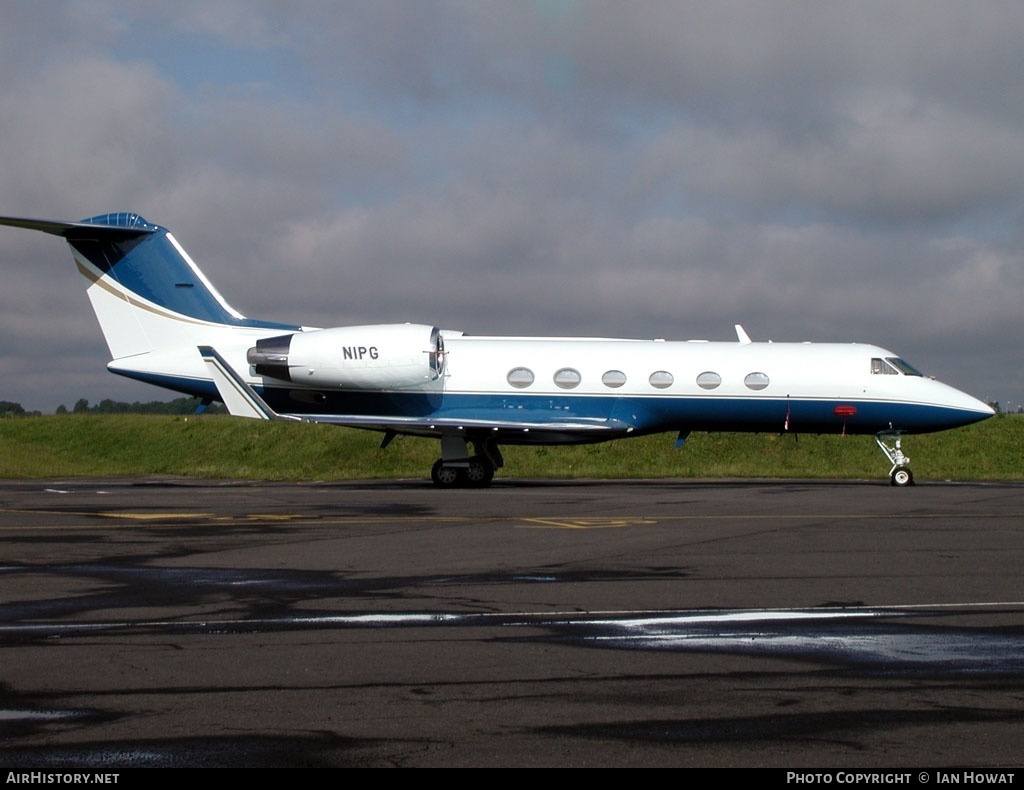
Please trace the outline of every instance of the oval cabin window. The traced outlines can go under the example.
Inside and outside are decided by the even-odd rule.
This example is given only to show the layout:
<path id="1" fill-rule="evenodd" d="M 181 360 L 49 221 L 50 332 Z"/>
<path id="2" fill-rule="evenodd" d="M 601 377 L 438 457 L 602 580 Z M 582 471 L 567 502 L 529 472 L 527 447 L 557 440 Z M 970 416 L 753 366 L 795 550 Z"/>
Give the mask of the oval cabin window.
<path id="1" fill-rule="evenodd" d="M 563 389 L 569 389 L 577 387 L 581 382 L 581 374 L 573 368 L 564 368 L 557 371 L 553 378 L 555 385 Z"/>
<path id="2" fill-rule="evenodd" d="M 720 375 L 711 371 L 707 371 L 698 375 L 696 382 L 701 389 L 710 390 L 715 389 L 721 385 L 722 380 Z"/>
<path id="3" fill-rule="evenodd" d="M 534 375 L 532 371 L 524 367 L 515 367 L 507 375 L 507 382 L 513 387 L 522 389 L 530 386 L 534 381 Z"/>
<path id="4" fill-rule="evenodd" d="M 602 383 L 609 388 L 618 388 L 623 386 L 626 382 L 626 376 L 622 371 L 616 370 L 609 370 L 602 375 Z"/>
<path id="5" fill-rule="evenodd" d="M 656 388 L 662 389 L 670 387 L 674 382 L 674 378 L 672 374 L 666 371 L 656 371 L 650 375 L 649 380 L 650 385 Z"/>
<path id="6" fill-rule="evenodd" d="M 754 372 L 747 375 L 744 380 L 745 385 L 750 389 L 755 391 L 764 389 L 769 385 L 770 381 L 768 376 L 761 372 Z"/>

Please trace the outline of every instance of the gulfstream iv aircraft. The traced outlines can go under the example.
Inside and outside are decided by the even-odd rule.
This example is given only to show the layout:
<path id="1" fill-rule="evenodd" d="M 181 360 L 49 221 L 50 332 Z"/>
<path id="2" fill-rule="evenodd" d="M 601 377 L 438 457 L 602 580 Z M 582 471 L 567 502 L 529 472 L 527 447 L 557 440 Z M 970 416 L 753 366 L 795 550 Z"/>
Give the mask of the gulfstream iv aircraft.
<path id="1" fill-rule="evenodd" d="M 753 342 L 737 324 L 737 342 L 715 342 L 543 337 L 539 338 L 473 336 L 428 325 L 392 324 L 314 328 L 249 319 L 229 306 L 168 230 L 131 213 L 112 213 L 74 222 L 0 217 L 0 224 L 51 233 L 67 240 L 111 352 L 109 371 L 204 399 L 223 402 L 231 414 L 250 418 L 322 422 L 383 432 L 385 446 L 398 434 L 438 437 L 441 453 L 430 474 L 437 486 L 486 486 L 503 463 L 500 445 L 592 443 L 660 432 L 677 432 L 681 443 L 691 431 L 725 431 L 872 434 L 890 462 L 890 483 L 903 487 L 913 480 L 901 443 L 903 434 L 938 431 L 974 423 L 994 414 L 985 403 L 925 376 L 888 349 L 860 344 Z"/>

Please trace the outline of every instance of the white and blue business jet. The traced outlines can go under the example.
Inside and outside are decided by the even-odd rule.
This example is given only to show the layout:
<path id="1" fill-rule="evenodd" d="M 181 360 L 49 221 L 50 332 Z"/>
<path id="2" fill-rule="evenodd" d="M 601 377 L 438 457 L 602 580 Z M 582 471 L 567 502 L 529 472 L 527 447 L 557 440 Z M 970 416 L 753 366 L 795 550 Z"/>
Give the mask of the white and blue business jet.
<path id="1" fill-rule="evenodd" d="M 6 217 L 0 223 L 62 236 L 70 246 L 111 353 L 110 372 L 225 405 L 231 414 L 250 418 L 320 422 L 383 432 L 383 447 L 399 434 L 439 438 L 442 451 L 430 474 L 438 486 L 486 486 L 503 463 L 500 446 L 590 443 L 662 432 L 677 432 L 681 443 L 691 431 L 722 431 L 872 434 L 889 460 L 891 484 L 904 487 L 914 481 L 900 442 L 903 434 L 940 431 L 980 421 L 994 414 L 988 405 L 958 390 L 926 377 L 889 350 L 862 344 L 752 342 L 739 325 L 736 343 L 589 338 L 473 336 L 428 325 L 392 324 L 315 328 L 249 319 L 229 306 L 168 230 L 131 213 L 112 213 L 72 222 Z"/>

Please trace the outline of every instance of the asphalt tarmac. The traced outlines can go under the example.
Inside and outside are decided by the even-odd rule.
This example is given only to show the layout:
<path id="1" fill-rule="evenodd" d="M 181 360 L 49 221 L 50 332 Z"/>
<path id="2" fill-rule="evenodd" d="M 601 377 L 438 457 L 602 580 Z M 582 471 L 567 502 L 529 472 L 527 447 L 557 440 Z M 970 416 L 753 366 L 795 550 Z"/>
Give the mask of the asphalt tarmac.
<path id="1" fill-rule="evenodd" d="M 113 771 L 143 767 L 630 767 L 917 768 L 937 766 L 1020 768 L 1024 757 L 1024 485 L 930 482 L 895 490 L 882 481 L 497 481 L 490 489 L 441 491 L 422 481 L 282 484 L 147 478 L 138 480 L 0 481 L 0 768 Z"/>

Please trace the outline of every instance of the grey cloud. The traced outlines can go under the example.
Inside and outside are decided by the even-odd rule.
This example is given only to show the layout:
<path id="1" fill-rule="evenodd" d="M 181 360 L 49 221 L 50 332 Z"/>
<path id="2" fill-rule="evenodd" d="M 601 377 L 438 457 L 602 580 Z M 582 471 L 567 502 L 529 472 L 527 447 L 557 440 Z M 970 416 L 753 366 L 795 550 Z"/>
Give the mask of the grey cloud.
<path id="1" fill-rule="evenodd" d="M 1024 10 L 1007 3 L 856 3 L 503 2 L 474 0 L 280 3 L 237 2 L 50 3 L 47 25 L 20 3 L 0 11 L 0 61 L 7 69 L 1 105 L 0 212 L 75 219 L 109 210 L 133 210 L 170 227 L 231 303 L 251 315 L 321 325 L 383 321 L 421 321 L 481 332 L 729 338 L 737 321 L 758 338 L 873 341 L 892 348 L 980 395 L 1019 401 L 1022 268 L 1019 250 L 1024 144 L 1020 126 L 1024 65 L 1018 39 Z M 20 275 L 1 302 L 0 329 L 49 358 L 53 378 L 10 376 L 27 408 L 117 395 L 126 386 L 103 370 L 104 352 L 66 250 L 58 240 L 0 228 L 0 267 Z M 30 294 L 61 292 L 58 308 L 32 312 Z M 90 332 L 93 352 L 61 340 Z M 9 355 L 6 364 L 20 370 L 31 362 Z"/>

